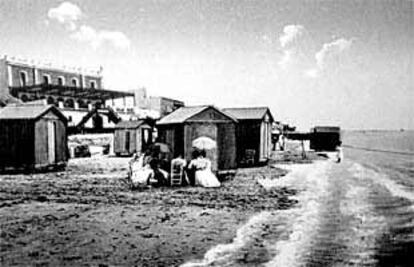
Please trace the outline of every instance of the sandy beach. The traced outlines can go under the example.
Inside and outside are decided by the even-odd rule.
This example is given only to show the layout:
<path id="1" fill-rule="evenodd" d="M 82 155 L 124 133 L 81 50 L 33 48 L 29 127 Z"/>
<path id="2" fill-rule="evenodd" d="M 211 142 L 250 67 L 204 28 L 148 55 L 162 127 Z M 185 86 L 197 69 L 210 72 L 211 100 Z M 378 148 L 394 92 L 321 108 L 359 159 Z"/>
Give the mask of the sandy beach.
<path id="1" fill-rule="evenodd" d="M 237 229 L 244 225 L 251 216 L 260 212 L 287 209 L 297 202 L 289 197 L 295 194 L 294 190 L 282 187 L 265 190 L 258 182 L 261 178 L 276 179 L 286 174 L 284 170 L 267 167 L 239 169 L 235 177 L 224 182 L 220 189 L 209 189 L 197 187 L 163 188 L 140 191 L 131 191 L 126 180 L 128 158 L 93 157 L 91 158 L 71 160 L 65 172 L 24 175 L 0 175 L 1 206 L 0 211 L 0 255 L 3 266 L 18 265 L 66 266 L 70 265 L 97 266 L 125 266 L 129 265 L 144 266 L 177 266 L 191 260 L 201 259 L 212 246 L 229 243 L 235 238 Z M 258 253 L 250 253 L 248 261 L 263 262 L 267 260 L 260 252 L 260 243 Z"/>

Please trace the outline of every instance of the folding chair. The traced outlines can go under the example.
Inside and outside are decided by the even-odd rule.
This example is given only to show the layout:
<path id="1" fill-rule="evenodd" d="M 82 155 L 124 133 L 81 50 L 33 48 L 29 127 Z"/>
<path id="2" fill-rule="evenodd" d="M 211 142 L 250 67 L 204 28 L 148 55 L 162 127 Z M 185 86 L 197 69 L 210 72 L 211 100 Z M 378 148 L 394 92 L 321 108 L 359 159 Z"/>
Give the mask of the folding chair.
<path id="1" fill-rule="evenodd" d="M 184 173 L 184 165 L 180 162 L 176 160 L 172 160 L 171 165 L 170 182 L 170 186 L 181 186 Z"/>
<path id="2" fill-rule="evenodd" d="M 245 152 L 245 160 L 246 164 L 249 164 L 254 165 L 255 161 L 255 157 L 256 151 L 253 149 L 246 149 Z"/>

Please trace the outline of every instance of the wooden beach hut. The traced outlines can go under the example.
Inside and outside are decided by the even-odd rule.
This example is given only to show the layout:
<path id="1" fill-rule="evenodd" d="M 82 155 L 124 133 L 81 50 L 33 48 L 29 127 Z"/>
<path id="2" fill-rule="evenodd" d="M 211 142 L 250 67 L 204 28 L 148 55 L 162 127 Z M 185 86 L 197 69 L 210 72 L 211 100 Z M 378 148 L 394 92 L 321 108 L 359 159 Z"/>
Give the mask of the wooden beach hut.
<path id="1" fill-rule="evenodd" d="M 193 106 L 191 107 L 182 107 L 161 119 L 157 124 L 159 141 L 168 144 L 174 157 L 183 156 L 189 161 L 193 150 L 192 142 L 199 137 L 206 136 L 216 141 L 216 148 L 207 151 L 207 156 L 212 162 L 212 169 L 218 172 L 235 169 L 237 164 L 236 161 L 236 142 L 235 135 L 237 120 L 224 112 L 213 106 Z"/>
<path id="2" fill-rule="evenodd" d="M 231 108 L 223 109 L 223 111 L 229 114 L 238 120 L 236 136 L 237 140 L 237 162 L 241 165 L 254 165 L 265 162 L 269 159 L 272 148 L 271 144 L 272 138 L 271 134 L 272 130 L 272 124 L 274 120 L 269 108 L 267 107 L 248 107 L 244 108 Z"/>
<path id="3" fill-rule="evenodd" d="M 53 169 L 66 166 L 68 157 L 67 152 L 67 136 L 66 132 L 67 126 L 67 121 L 63 114 L 55 107 L 51 105 L 18 105 L 12 106 L 10 105 L 0 109 L 0 171 L 19 171 L 23 170 L 28 171 L 34 170 Z"/>
<path id="4" fill-rule="evenodd" d="M 310 148 L 316 151 L 335 151 L 338 145 L 340 145 L 341 139 L 341 132 L 340 127 L 334 126 L 317 126 L 311 129 L 310 138 Z"/>
<path id="5" fill-rule="evenodd" d="M 152 127 L 147 123 L 143 120 L 137 120 L 135 121 L 122 121 L 116 124 L 115 128 L 114 137 L 114 152 L 117 156 L 124 155 L 131 155 L 135 153 L 141 154 L 152 142 Z"/>

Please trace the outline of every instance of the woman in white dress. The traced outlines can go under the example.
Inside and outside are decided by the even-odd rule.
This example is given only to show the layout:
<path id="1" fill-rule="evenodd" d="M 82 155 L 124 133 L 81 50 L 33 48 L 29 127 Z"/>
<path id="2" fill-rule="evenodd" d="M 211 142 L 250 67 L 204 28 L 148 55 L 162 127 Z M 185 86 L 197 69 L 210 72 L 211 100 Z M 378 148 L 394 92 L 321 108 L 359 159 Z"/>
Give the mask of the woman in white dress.
<path id="1" fill-rule="evenodd" d="M 198 185 L 204 187 L 220 187 L 220 183 L 217 178 L 211 170 L 211 162 L 209 159 L 205 158 L 205 151 L 200 151 L 198 157 L 197 157 L 191 161 L 188 167 L 191 168 L 189 169 L 194 168 L 195 170 L 195 185 Z"/>
<path id="2" fill-rule="evenodd" d="M 149 179 L 154 176 L 154 173 L 150 166 L 148 162 L 148 152 L 147 152 L 138 157 L 135 154 L 134 156 L 130 163 L 130 177 L 132 184 L 133 188 L 142 187 L 146 187 L 149 183 Z"/>

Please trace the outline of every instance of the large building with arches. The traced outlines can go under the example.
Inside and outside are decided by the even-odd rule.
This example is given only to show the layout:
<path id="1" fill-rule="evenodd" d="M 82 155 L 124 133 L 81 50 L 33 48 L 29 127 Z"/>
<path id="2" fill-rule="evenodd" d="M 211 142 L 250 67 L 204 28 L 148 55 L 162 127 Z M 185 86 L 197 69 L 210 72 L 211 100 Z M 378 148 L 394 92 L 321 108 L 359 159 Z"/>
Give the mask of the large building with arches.
<path id="1" fill-rule="evenodd" d="M 134 115 L 134 93 L 103 89 L 102 77 L 101 73 L 103 69 L 95 70 L 87 70 L 79 68 L 56 67 L 49 64 L 36 63 L 34 61 L 11 58 L 5 56 L 0 59 L 0 95 L 10 95 L 21 100 L 23 102 L 29 102 L 38 101 L 54 105 L 60 109 L 68 120 L 68 124 L 69 128 L 87 130 L 91 132 L 98 131 L 112 130 L 117 122 L 115 118 L 127 120 Z"/>

